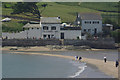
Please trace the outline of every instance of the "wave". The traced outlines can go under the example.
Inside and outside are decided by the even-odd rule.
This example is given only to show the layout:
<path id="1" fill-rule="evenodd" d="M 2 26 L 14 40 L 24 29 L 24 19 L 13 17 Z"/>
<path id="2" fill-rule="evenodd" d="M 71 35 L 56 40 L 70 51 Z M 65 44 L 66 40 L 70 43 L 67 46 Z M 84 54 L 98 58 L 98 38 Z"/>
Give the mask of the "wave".
<path id="1" fill-rule="evenodd" d="M 78 76 L 84 71 L 87 66 L 86 67 L 86 63 L 84 63 L 77 61 L 73 61 L 69 63 L 73 63 L 74 66 L 78 66 L 78 70 L 79 68 L 78 72 L 74 73 L 71 77 L 70 75 L 69 78 L 74 78 Z"/>

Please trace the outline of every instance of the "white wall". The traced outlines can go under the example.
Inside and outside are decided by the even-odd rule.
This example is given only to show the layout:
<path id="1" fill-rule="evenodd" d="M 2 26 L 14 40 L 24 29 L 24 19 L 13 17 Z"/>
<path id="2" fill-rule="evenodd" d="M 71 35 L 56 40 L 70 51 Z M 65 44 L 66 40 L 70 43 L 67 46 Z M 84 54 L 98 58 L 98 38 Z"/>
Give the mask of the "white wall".
<path id="1" fill-rule="evenodd" d="M 92 29 L 91 30 L 90 34 L 94 34 L 94 29 L 97 28 L 97 33 L 103 32 L 102 31 L 102 21 L 100 20 L 82 20 L 82 24 L 81 22 L 82 27 L 82 31 L 83 33 L 85 28 L 86 29 L 88 33 L 88 29 Z M 91 21 L 91 24 L 85 24 L 85 21 Z M 93 21 L 99 21 L 99 24 L 93 24 Z"/>
<path id="2" fill-rule="evenodd" d="M 33 38 L 33 37 L 37 39 L 40 39 L 42 35 L 42 33 L 41 28 L 37 29 L 38 28 L 32 28 L 34 29 L 30 28 L 29 29 L 26 33 L 26 37 L 28 32 L 28 38 Z"/>
<path id="3" fill-rule="evenodd" d="M 26 31 L 22 31 L 19 33 L 7 33 L 9 32 L 2 33 L 2 37 L 4 38 L 8 37 L 8 39 L 14 39 L 14 38 L 18 39 L 22 39 L 26 38 Z"/>
<path id="4" fill-rule="evenodd" d="M 5 38 L 6 38 L 7 35 L 8 39 L 15 39 L 13 38 L 18 39 L 24 39 L 28 37 L 29 38 L 33 38 L 33 37 L 37 39 L 40 39 L 42 35 L 41 30 L 41 28 L 37 29 L 38 28 L 33 28 L 32 30 L 31 28 L 28 30 L 22 31 L 18 33 L 2 33 L 2 37 Z"/>
<path id="5" fill-rule="evenodd" d="M 42 39 L 44 34 L 46 35 L 50 34 L 48 35 L 54 35 L 55 38 L 58 39 L 60 38 L 60 33 L 59 35 L 60 31 L 60 28 L 61 24 L 43 24 L 41 25 L 42 33 Z M 49 28 L 49 30 L 43 30 L 43 26 L 48 26 Z M 56 30 L 51 30 L 52 25 L 53 26 L 56 26 Z"/>
<path id="6" fill-rule="evenodd" d="M 64 33 L 64 39 L 77 39 L 77 37 L 81 38 L 81 30 L 62 30 L 59 32 Z"/>

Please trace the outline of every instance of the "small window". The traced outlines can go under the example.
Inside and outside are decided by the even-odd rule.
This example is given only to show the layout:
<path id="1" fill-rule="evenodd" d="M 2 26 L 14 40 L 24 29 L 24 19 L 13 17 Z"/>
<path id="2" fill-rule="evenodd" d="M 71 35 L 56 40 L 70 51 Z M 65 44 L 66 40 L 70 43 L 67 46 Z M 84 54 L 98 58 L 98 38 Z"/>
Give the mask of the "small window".
<path id="1" fill-rule="evenodd" d="M 44 38 L 46 38 L 46 35 L 43 35 Z"/>
<path id="2" fill-rule="evenodd" d="M 39 29 L 38 27 L 37 29 Z"/>
<path id="3" fill-rule="evenodd" d="M 86 32 L 86 29 L 84 29 L 84 32 Z"/>
<path id="4" fill-rule="evenodd" d="M 32 29 L 34 29 L 33 27 Z"/>
<path id="5" fill-rule="evenodd" d="M 97 23 L 99 24 L 99 20 Z"/>
<path id="6" fill-rule="evenodd" d="M 91 32 L 91 29 L 88 29 L 88 32 Z"/>
<path id="7" fill-rule="evenodd" d="M 54 37 L 54 35 L 50 35 L 53 37 Z"/>
<path id="8" fill-rule="evenodd" d="M 91 25 L 91 20 L 90 23 Z"/>
<path id="9" fill-rule="evenodd" d="M 56 30 L 56 28 L 57 27 L 53 26 L 52 25 L 51 30 Z"/>
<path id="10" fill-rule="evenodd" d="M 82 33 L 81 36 L 84 36 L 84 33 Z"/>
<path id="11" fill-rule="evenodd" d="M 48 30 L 48 26 L 43 26 L 43 30 Z"/>

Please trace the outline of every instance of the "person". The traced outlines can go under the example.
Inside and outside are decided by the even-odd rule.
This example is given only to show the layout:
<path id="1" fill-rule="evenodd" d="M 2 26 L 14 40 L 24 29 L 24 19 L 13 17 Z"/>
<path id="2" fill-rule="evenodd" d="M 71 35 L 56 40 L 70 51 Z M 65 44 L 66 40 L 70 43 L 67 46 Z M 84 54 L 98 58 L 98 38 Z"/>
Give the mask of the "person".
<path id="1" fill-rule="evenodd" d="M 115 65 L 117 68 L 119 65 L 119 63 L 117 59 Z"/>
<path id="2" fill-rule="evenodd" d="M 83 57 L 79 57 L 79 60 L 83 59 L 81 58 Z"/>
<path id="3" fill-rule="evenodd" d="M 78 60 L 78 56 L 75 56 L 75 60 Z"/>
<path id="4" fill-rule="evenodd" d="M 104 58 L 104 61 L 106 64 L 107 60 L 106 55 Z"/>

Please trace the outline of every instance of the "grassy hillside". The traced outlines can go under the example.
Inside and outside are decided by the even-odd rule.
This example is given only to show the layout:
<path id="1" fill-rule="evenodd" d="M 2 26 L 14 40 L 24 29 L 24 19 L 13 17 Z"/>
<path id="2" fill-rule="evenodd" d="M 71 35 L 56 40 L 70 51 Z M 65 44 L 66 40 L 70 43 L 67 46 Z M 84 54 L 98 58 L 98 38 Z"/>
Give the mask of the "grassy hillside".
<path id="1" fill-rule="evenodd" d="M 72 3 L 68 2 L 62 3 L 63 2 L 58 2 L 58 4 L 66 5 L 73 6 L 78 6 L 91 9 L 98 10 L 112 11 L 118 11 L 118 3 L 116 2 L 81 2 L 83 3 L 78 2 L 80 3 L 76 2 Z"/>
<path id="2" fill-rule="evenodd" d="M 112 20 L 113 21 L 117 22 L 118 21 L 117 17 L 118 19 L 118 12 L 117 14 L 118 8 L 118 4 L 116 3 L 110 2 L 112 3 L 105 3 L 107 2 L 101 3 L 103 2 L 98 3 L 94 2 L 96 3 L 91 2 L 93 3 L 89 2 L 91 3 L 87 3 L 69 2 L 70 3 L 66 2 L 61 2 L 63 3 L 59 2 L 54 3 L 52 2 L 47 2 L 47 4 L 46 2 L 47 6 L 48 7 L 44 8 L 40 5 L 45 4 L 45 2 L 43 4 L 43 2 L 41 3 L 37 3 L 37 5 L 40 11 L 42 16 L 47 17 L 49 17 L 60 16 L 62 20 L 62 22 L 69 22 L 73 23 L 75 20 L 77 11 L 78 12 L 97 12 L 101 13 L 101 14 L 103 18 L 103 23 L 105 19 L 108 18 Z M 36 16 L 30 13 L 13 14 L 11 14 L 13 10 L 12 11 L 12 6 L 15 4 L 17 4 L 13 2 L 11 3 L 4 3 L 2 10 L 2 14 L 5 15 L 14 16 L 18 16 L 22 18 L 37 19 Z M 18 28 L 19 25 L 19 29 L 17 30 L 21 30 L 21 29 L 23 25 L 24 24 L 20 25 L 22 24 L 17 22 L 19 21 L 12 19 L 12 21 L 7 23 L 5 22 L 3 22 L 3 26 L 4 27 L 4 26 L 9 27 L 11 31 L 13 27 Z M 7 31 L 5 30 L 4 29 L 4 28 L 3 27 L 3 32 L 4 31 Z M 10 24 L 8 25 L 5 24 Z"/>

